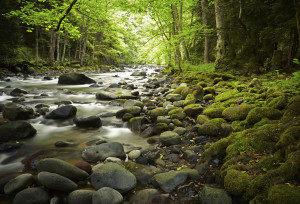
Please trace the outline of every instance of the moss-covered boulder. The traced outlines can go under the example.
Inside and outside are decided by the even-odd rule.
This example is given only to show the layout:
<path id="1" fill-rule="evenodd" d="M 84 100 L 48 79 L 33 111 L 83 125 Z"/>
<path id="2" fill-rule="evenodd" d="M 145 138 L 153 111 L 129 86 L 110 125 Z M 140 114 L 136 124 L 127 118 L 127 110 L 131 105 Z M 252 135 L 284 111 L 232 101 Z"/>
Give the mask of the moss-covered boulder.
<path id="1" fill-rule="evenodd" d="M 268 100 L 267 101 L 267 106 L 272 107 L 272 108 L 281 110 L 284 109 L 287 104 L 287 97 L 284 95 L 274 98 L 272 98 Z"/>
<path id="2" fill-rule="evenodd" d="M 289 106 L 288 106 L 286 111 L 285 111 L 283 116 L 282 119 L 285 122 L 291 122 L 292 120 L 296 120 L 297 116 L 299 119 L 300 113 L 300 95 L 295 96 L 292 100 L 292 101 Z"/>
<path id="3" fill-rule="evenodd" d="M 203 114 L 209 117 L 210 118 L 222 118 L 223 116 L 222 114 L 225 109 L 225 107 L 221 107 L 223 106 L 219 107 L 210 107 L 206 108 L 203 112 Z"/>
<path id="4" fill-rule="evenodd" d="M 160 134 L 160 141 L 163 145 L 168 146 L 179 144 L 181 142 L 181 138 L 180 137 L 176 132 L 171 131 L 167 131 Z"/>
<path id="5" fill-rule="evenodd" d="M 186 99 L 184 98 L 186 98 L 188 94 L 192 94 L 193 91 L 191 91 L 193 90 L 188 87 L 186 87 L 182 90 L 181 94 L 182 98 Z"/>
<path id="6" fill-rule="evenodd" d="M 184 101 L 183 105 L 186 106 L 192 104 L 194 104 L 196 101 L 196 99 L 194 95 L 192 94 L 188 94 Z"/>
<path id="7" fill-rule="evenodd" d="M 222 116 L 227 120 L 231 121 L 242 120 L 246 119 L 247 116 L 250 110 L 254 108 L 253 106 L 249 105 L 240 105 L 238 106 L 231 107 L 224 109 L 223 113 L 222 111 Z"/>
<path id="8" fill-rule="evenodd" d="M 172 102 L 181 100 L 181 95 L 179 94 L 169 94 L 166 96 L 166 100 L 169 101 L 171 101 Z"/>
<path id="9" fill-rule="evenodd" d="M 224 128 L 223 130 L 222 124 L 225 123 L 225 120 L 221 118 L 217 118 L 210 120 L 206 122 L 202 125 L 199 127 L 198 131 L 200 135 L 211 136 L 221 136 L 224 132 Z"/>
<path id="10" fill-rule="evenodd" d="M 200 124 L 201 125 L 210 120 L 209 119 L 206 115 L 198 115 L 197 118 L 197 124 Z"/>
<path id="11" fill-rule="evenodd" d="M 134 106 L 126 108 L 127 112 L 128 113 L 132 114 L 134 116 L 139 116 L 142 110 L 141 107 L 137 106 Z"/>
<path id="12" fill-rule="evenodd" d="M 232 169 L 228 171 L 226 176 L 225 177 L 224 182 L 224 186 L 227 192 L 231 193 L 232 195 L 239 196 L 243 194 L 246 190 L 248 187 L 251 180 L 251 178 L 246 172 L 242 172 L 234 169 Z"/>
<path id="13" fill-rule="evenodd" d="M 251 125 L 256 123 L 260 121 L 260 120 L 264 118 L 268 118 L 272 120 L 275 120 L 280 119 L 281 115 L 282 115 L 280 111 L 276 109 L 268 107 L 257 107 L 253 109 L 248 113 L 248 114 L 246 118 L 247 123 Z"/>
<path id="14" fill-rule="evenodd" d="M 154 125 L 154 132 L 155 134 L 159 134 L 163 132 L 168 130 L 168 124 L 164 123 L 158 123 Z"/>
<path id="15" fill-rule="evenodd" d="M 213 99 L 213 95 L 211 94 L 206 94 L 203 98 L 203 100 L 208 101 L 212 100 Z"/>
<path id="16" fill-rule="evenodd" d="M 128 121 L 135 116 L 133 116 L 133 115 L 129 113 L 125 113 L 122 117 L 122 121 Z"/>
<path id="17" fill-rule="evenodd" d="M 195 97 L 197 99 L 202 99 L 204 95 L 204 91 L 203 87 L 199 85 L 196 85 L 192 87 L 192 93 Z"/>
<path id="18" fill-rule="evenodd" d="M 215 99 L 216 102 L 222 102 L 226 101 L 230 99 L 239 97 L 241 95 L 239 91 L 236 89 L 231 89 L 233 90 L 229 90 L 224 92 L 217 95 Z"/>
<path id="19" fill-rule="evenodd" d="M 150 111 L 149 112 L 150 117 L 152 121 L 155 121 L 156 120 L 158 116 L 163 116 L 167 115 L 167 110 L 165 108 L 161 107 L 154 109 Z"/>
<path id="20" fill-rule="evenodd" d="M 300 204 L 300 188 L 295 186 L 290 186 L 283 184 L 279 184 L 281 185 L 275 185 L 271 187 L 268 193 L 268 202 L 274 204 L 285 204 L 291 203 L 296 204 Z"/>
<path id="21" fill-rule="evenodd" d="M 226 154 L 226 149 L 230 143 L 230 138 L 223 138 L 212 144 L 205 150 L 203 154 L 203 158 L 207 161 L 209 161 L 214 157 L 223 158 Z"/>
<path id="22" fill-rule="evenodd" d="M 181 94 L 182 90 L 186 88 L 186 86 L 180 86 L 178 87 L 171 93 L 176 94 Z"/>
<path id="23" fill-rule="evenodd" d="M 300 126 L 292 126 L 287 129 L 286 129 L 284 133 L 280 135 L 280 139 L 279 140 L 276 144 L 276 148 L 279 149 L 284 147 L 288 147 L 290 145 L 295 145 L 297 140 L 299 140 L 300 134 Z"/>
<path id="24" fill-rule="evenodd" d="M 199 104 L 192 104 L 188 105 L 184 107 L 184 111 L 187 115 L 192 116 L 200 114 L 203 110 L 203 107 Z"/>
<path id="25" fill-rule="evenodd" d="M 204 95 L 209 94 L 213 94 L 213 96 L 216 92 L 215 87 L 208 87 L 204 88 Z"/>
<path id="26" fill-rule="evenodd" d="M 160 123 L 170 124 L 171 123 L 171 119 L 167 116 L 158 116 L 157 119 L 158 120 L 155 122 Z"/>
<path id="27" fill-rule="evenodd" d="M 168 112 L 168 114 L 172 119 L 176 119 L 183 120 L 186 116 L 186 112 L 185 114 L 184 109 L 180 108 L 176 108 Z"/>

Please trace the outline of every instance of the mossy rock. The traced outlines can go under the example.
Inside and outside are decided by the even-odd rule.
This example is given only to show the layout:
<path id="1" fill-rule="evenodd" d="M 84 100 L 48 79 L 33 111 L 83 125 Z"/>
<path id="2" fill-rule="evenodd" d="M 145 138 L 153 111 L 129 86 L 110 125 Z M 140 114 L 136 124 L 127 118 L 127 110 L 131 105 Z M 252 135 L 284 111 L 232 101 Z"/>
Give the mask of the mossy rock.
<path id="1" fill-rule="evenodd" d="M 300 204 L 300 188 L 295 186 L 290 186 L 282 184 L 278 185 L 275 185 L 271 187 L 268 193 L 268 199 L 269 203 L 276 204 L 292 204 L 290 203 L 296 204 Z"/>
<path id="2" fill-rule="evenodd" d="M 205 82 L 201 81 L 202 82 L 199 82 L 196 84 L 204 88 L 208 86 L 207 85 Z"/>
<path id="3" fill-rule="evenodd" d="M 192 104 L 188 105 L 184 107 L 184 111 L 187 115 L 192 116 L 200 114 L 203 110 L 203 107 L 199 104 Z"/>
<path id="4" fill-rule="evenodd" d="M 223 81 L 223 79 L 218 77 L 216 78 L 214 78 L 213 82 L 214 84 L 218 84 L 219 82 Z"/>
<path id="5" fill-rule="evenodd" d="M 163 123 L 170 124 L 171 123 L 171 119 L 167 116 L 158 116 L 157 119 L 157 121 L 155 122 L 159 123 Z"/>
<path id="6" fill-rule="evenodd" d="M 134 116 L 139 116 L 142 110 L 141 107 L 137 106 L 134 106 L 126 108 L 127 112 L 128 113 L 132 114 Z"/>
<path id="7" fill-rule="evenodd" d="M 226 155 L 226 149 L 230 143 L 230 138 L 223 138 L 214 143 L 208 148 L 204 151 L 203 156 L 206 161 L 210 161 L 214 156 L 216 156 L 221 159 Z"/>
<path id="8" fill-rule="evenodd" d="M 204 95 L 209 94 L 213 94 L 213 96 L 216 92 L 215 87 L 208 87 L 204 88 Z"/>
<path id="9" fill-rule="evenodd" d="M 204 91 L 202 86 L 198 85 L 196 85 L 191 88 L 192 89 L 192 93 L 195 97 L 195 98 L 200 100 L 201 99 L 202 99 L 204 95 Z"/>
<path id="10" fill-rule="evenodd" d="M 247 122 L 243 121 L 233 121 L 231 125 L 232 126 L 234 131 L 237 132 L 242 131 L 248 128 L 249 128 L 249 124 Z"/>
<path id="11" fill-rule="evenodd" d="M 250 110 L 254 108 L 253 106 L 249 105 L 241 105 L 237 106 L 231 107 L 225 109 L 222 113 L 222 116 L 227 120 L 231 121 L 242 120 L 246 119 L 247 116 Z"/>
<path id="12" fill-rule="evenodd" d="M 208 101 L 212 100 L 213 98 L 213 94 L 206 94 L 203 98 L 203 100 Z"/>
<path id="13" fill-rule="evenodd" d="M 241 196 L 246 190 L 251 180 L 251 178 L 246 172 L 242 172 L 234 169 L 232 169 L 228 171 L 227 174 L 224 179 L 224 184 L 225 190 L 233 195 L 237 196 Z"/>
<path id="14" fill-rule="evenodd" d="M 236 78 L 231 74 L 222 74 L 221 76 L 224 81 L 231 80 L 235 80 Z"/>
<path id="15" fill-rule="evenodd" d="M 155 134 L 159 134 L 163 132 L 168 130 L 168 124 L 164 123 L 158 123 L 154 125 L 154 132 Z"/>
<path id="16" fill-rule="evenodd" d="M 186 87 L 182 90 L 181 94 L 182 98 L 186 99 L 184 98 L 186 98 L 188 94 L 192 94 L 193 91 L 191 91 L 193 90 L 188 87 Z"/>
<path id="17" fill-rule="evenodd" d="M 222 113 L 225 109 L 225 107 L 210 107 L 206 108 L 203 112 L 203 114 L 208 116 L 210 118 L 221 118 L 223 117 Z"/>
<path id="18" fill-rule="evenodd" d="M 277 149 L 284 148 L 290 145 L 294 145 L 295 144 L 298 139 L 299 141 L 300 133 L 300 126 L 292 126 L 285 130 L 286 131 L 282 134 L 281 135 L 279 140 L 276 144 L 276 147 Z"/>
<path id="19" fill-rule="evenodd" d="M 215 99 L 216 102 L 223 102 L 233 98 L 236 98 L 241 96 L 241 94 L 237 89 L 234 89 L 218 94 Z"/>
<path id="20" fill-rule="evenodd" d="M 172 123 L 177 126 L 179 127 L 183 126 L 183 124 L 180 120 L 176 119 L 172 119 Z"/>
<path id="21" fill-rule="evenodd" d="M 181 138 L 180 137 L 176 132 L 171 131 L 167 131 L 160 134 L 160 140 L 163 145 L 168 146 L 179 144 L 181 142 Z"/>
<path id="22" fill-rule="evenodd" d="M 192 104 L 194 104 L 196 101 L 196 99 L 194 95 L 192 94 L 188 94 L 184 101 L 183 105 L 186 106 Z"/>
<path id="23" fill-rule="evenodd" d="M 171 93 L 176 94 L 181 94 L 182 90 L 186 88 L 186 86 L 180 86 L 178 87 Z"/>
<path id="24" fill-rule="evenodd" d="M 216 118 L 211 120 L 210 120 L 206 122 L 202 125 L 199 127 L 198 132 L 200 135 L 211 136 L 221 136 L 224 132 L 222 125 L 224 122 L 225 124 L 225 120 L 221 118 Z"/>
<path id="25" fill-rule="evenodd" d="M 183 120 L 186 116 L 185 111 L 184 113 L 184 109 L 180 108 L 175 108 L 177 109 L 174 109 L 168 112 L 168 115 L 173 119 Z"/>
<path id="26" fill-rule="evenodd" d="M 267 101 L 267 106 L 272 107 L 272 108 L 281 110 L 284 109 L 287 104 L 287 98 L 284 94 L 283 96 L 281 96 L 271 99 Z"/>
<path id="27" fill-rule="evenodd" d="M 125 113 L 122 117 L 123 122 L 124 121 L 128 121 L 135 116 L 133 116 L 133 115 L 129 113 Z"/>
<path id="28" fill-rule="evenodd" d="M 248 114 L 246 118 L 247 123 L 251 125 L 256 123 L 260 121 L 264 118 L 268 118 L 272 120 L 275 120 L 280 119 L 281 115 L 282 115 L 280 111 L 276 109 L 268 107 L 257 107 L 253 109 L 248 113 Z"/>
<path id="29" fill-rule="evenodd" d="M 150 117 L 152 121 L 155 121 L 156 120 L 158 116 L 163 116 L 167 115 L 167 110 L 165 108 L 161 107 L 154 109 L 150 111 L 149 112 Z"/>
<path id="30" fill-rule="evenodd" d="M 289 121 L 294 120 L 298 117 L 299 119 L 300 113 L 300 95 L 296 95 L 298 96 L 295 96 L 292 100 L 291 104 L 288 106 L 286 111 L 285 111 L 283 116 L 282 119 L 285 122 L 291 122 Z"/>
<path id="31" fill-rule="evenodd" d="M 210 120 L 209 119 L 206 115 L 198 115 L 197 118 L 197 124 L 200 124 L 201 125 Z"/>
<path id="32" fill-rule="evenodd" d="M 181 95 L 179 94 L 169 94 L 166 96 L 166 100 L 169 101 L 171 101 L 172 102 L 181 100 Z"/>

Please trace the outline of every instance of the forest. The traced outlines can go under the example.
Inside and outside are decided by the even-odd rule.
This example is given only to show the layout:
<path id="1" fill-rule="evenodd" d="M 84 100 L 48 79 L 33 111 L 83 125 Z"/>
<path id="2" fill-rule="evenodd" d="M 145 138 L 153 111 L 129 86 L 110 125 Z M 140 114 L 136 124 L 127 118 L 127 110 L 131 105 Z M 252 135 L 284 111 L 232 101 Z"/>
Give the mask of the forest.
<path id="1" fill-rule="evenodd" d="M 300 0 L 0 0 L 0 204 L 48 203 L 75 204 L 157 204 L 300 204 Z"/>
<path id="2" fill-rule="evenodd" d="M 300 25 L 299 2 L 295 0 L 268 0 L 264 1 L 256 0 L 247 1 L 243 0 L 218 1 L 206 0 L 190 0 L 186 1 L 174 0 L 138 1 L 105 1 L 95 0 L 87 1 L 83 0 L 77 1 L 48 1 L 2 0 L 1 5 L 1 14 L 0 61 L 2 67 L 33 66 L 42 68 L 44 66 L 64 66 L 68 65 L 87 66 L 136 64 L 157 64 L 168 65 L 179 71 L 190 69 L 201 64 L 215 63 L 216 69 L 233 70 L 241 70 L 258 73 L 264 73 L 274 70 L 288 71 L 299 64 L 299 35 Z"/>

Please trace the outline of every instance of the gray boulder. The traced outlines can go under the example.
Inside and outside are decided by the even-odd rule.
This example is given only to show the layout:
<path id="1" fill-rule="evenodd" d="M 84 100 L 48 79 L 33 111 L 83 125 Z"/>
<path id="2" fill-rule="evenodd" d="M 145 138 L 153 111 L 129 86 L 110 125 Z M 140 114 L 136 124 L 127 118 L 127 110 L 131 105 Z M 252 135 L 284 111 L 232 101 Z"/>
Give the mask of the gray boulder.
<path id="1" fill-rule="evenodd" d="M 13 96 L 22 96 L 23 94 L 27 94 L 29 93 L 25 90 L 18 88 L 16 88 L 10 92 L 10 95 Z"/>
<path id="2" fill-rule="evenodd" d="M 93 195 L 96 191 L 92 190 L 75 190 L 68 195 L 67 200 L 68 204 L 88 204 L 92 203 L 92 199 Z"/>
<path id="3" fill-rule="evenodd" d="M 160 194 L 160 192 L 156 189 L 146 189 L 138 191 L 135 195 L 131 197 L 130 202 L 130 203 L 147 204 L 148 204 L 151 199 L 156 196 Z"/>
<path id="4" fill-rule="evenodd" d="M 24 190 L 23 190 L 16 194 L 13 201 L 14 204 L 48 204 L 50 200 L 50 196 L 48 192 L 42 188 L 28 188 Z"/>
<path id="5" fill-rule="evenodd" d="M 96 189 L 99 189 L 103 187 L 109 187 L 114 189 L 120 192 L 121 193 L 126 193 L 128 192 L 136 186 L 136 177 L 130 172 L 123 167 L 118 164 L 110 162 L 109 163 L 103 164 L 98 167 L 97 168 L 98 164 L 93 168 L 93 172 L 91 176 L 91 182 L 92 186 Z"/>
<path id="6" fill-rule="evenodd" d="M 215 203 L 222 204 L 232 204 L 232 200 L 231 198 L 225 190 L 211 187 L 207 185 L 204 185 L 203 189 L 200 193 L 199 198 L 200 203 L 203 204 L 217 204 Z"/>
<path id="7" fill-rule="evenodd" d="M 4 189 L 5 194 L 10 194 L 18 192 L 26 188 L 32 184 L 33 182 L 33 178 L 32 174 L 27 173 L 25 174 L 20 175 L 15 178 L 11 180 L 7 183 L 5 184 Z"/>
<path id="8" fill-rule="evenodd" d="M 38 175 L 38 181 L 44 186 L 50 189 L 60 191 L 66 192 L 70 192 L 76 190 L 78 186 L 77 185 L 76 183 L 69 179 L 65 177 L 55 173 L 45 172 L 40 172 Z"/>
<path id="9" fill-rule="evenodd" d="M 18 104 L 10 102 L 11 103 L 6 103 L 3 108 L 3 117 L 11 121 L 20 120 L 25 120 L 30 119 L 34 117 L 34 112 L 32 108 Z"/>
<path id="10" fill-rule="evenodd" d="M 163 145 L 168 146 L 179 144 L 181 142 L 181 138 L 180 137 L 176 132 L 171 131 L 167 131 L 160 134 L 160 141 Z"/>
<path id="11" fill-rule="evenodd" d="M 23 139 L 34 136 L 35 135 L 37 131 L 36 130 L 32 125 L 27 122 L 23 121 L 13 121 L 4 124 L 0 126 L 0 142 L 6 142 L 10 140 L 16 140 Z"/>
<path id="12" fill-rule="evenodd" d="M 111 100 L 118 99 L 118 96 L 113 93 L 109 92 L 102 91 L 97 93 L 96 94 L 96 99 L 101 100 Z"/>
<path id="13" fill-rule="evenodd" d="M 152 184 L 157 187 L 160 187 L 163 191 L 167 193 L 171 193 L 174 190 L 179 186 L 183 184 L 184 184 L 188 177 L 188 173 L 187 172 L 179 171 L 171 171 L 169 172 L 157 174 L 152 178 Z"/>
<path id="14" fill-rule="evenodd" d="M 72 85 L 87 84 L 95 83 L 97 82 L 88 77 L 83 74 L 75 73 L 68 73 L 60 76 L 58 80 L 58 84 L 68 85 Z"/>
<path id="15" fill-rule="evenodd" d="M 37 163 L 37 167 L 38 171 L 45 171 L 58 174 L 62 176 L 66 177 L 72 180 L 77 181 L 85 180 L 89 175 L 84 171 L 75 166 L 72 165 L 62 160 L 54 158 L 47 158 L 41 160 Z"/>
<path id="16" fill-rule="evenodd" d="M 119 204 L 123 203 L 123 196 L 117 191 L 111 188 L 108 187 L 104 187 L 100 189 L 93 194 L 92 201 L 93 204 Z"/>
<path id="17" fill-rule="evenodd" d="M 130 75 L 133 76 L 146 76 L 146 72 L 142 71 L 135 71 Z"/>
<path id="18" fill-rule="evenodd" d="M 137 100 L 126 100 L 124 104 L 124 108 L 128 108 L 134 106 L 140 106 L 138 107 L 143 108 L 144 104 L 141 102 Z"/>
<path id="19" fill-rule="evenodd" d="M 100 117 L 94 116 L 89 116 L 91 117 L 83 118 L 75 117 L 73 120 L 73 121 L 76 125 L 78 127 L 87 128 L 91 127 L 94 128 L 98 128 L 102 126 L 102 123 Z"/>
<path id="20" fill-rule="evenodd" d="M 121 159 L 125 159 L 126 157 L 126 153 L 125 155 L 124 149 L 122 144 L 117 142 L 114 142 L 110 143 L 104 143 L 99 145 L 91 146 L 87 147 L 82 153 L 82 157 L 85 161 L 92 162 L 103 161 L 108 157 L 116 157 Z"/>
<path id="21" fill-rule="evenodd" d="M 46 118 L 49 119 L 59 120 L 62 119 L 67 119 L 75 116 L 77 111 L 77 108 L 75 106 L 71 105 L 65 105 L 67 106 L 63 106 L 52 111 L 50 114 L 46 115 Z"/>

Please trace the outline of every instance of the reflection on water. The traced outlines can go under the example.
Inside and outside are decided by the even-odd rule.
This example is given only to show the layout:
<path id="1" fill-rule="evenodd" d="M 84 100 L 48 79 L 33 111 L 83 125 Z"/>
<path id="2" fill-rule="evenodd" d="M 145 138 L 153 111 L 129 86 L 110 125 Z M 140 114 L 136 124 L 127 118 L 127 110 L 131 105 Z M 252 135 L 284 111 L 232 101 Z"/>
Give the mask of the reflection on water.
<path id="1" fill-rule="evenodd" d="M 21 149 L 8 153 L 0 153 L 0 175 L 13 172 L 21 171 L 24 166 L 21 161 L 35 154 L 42 154 L 63 159 L 71 163 L 75 163 L 81 160 L 81 153 L 91 140 L 104 140 L 114 142 L 119 142 L 125 145 L 130 145 L 144 148 L 149 146 L 144 139 L 133 133 L 128 128 L 124 128 L 122 122 L 113 116 L 102 118 L 103 127 L 95 129 L 86 129 L 78 128 L 72 124 L 72 120 L 61 121 L 45 120 L 42 116 L 29 121 L 37 130 L 37 135 L 24 141 L 19 141 L 25 144 Z M 57 77 L 50 80 L 43 80 L 43 77 L 30 77 L 25 80 L 20 77 L 9 77 L 11 81 L 0 81 L 0 91 L 4 91 L 0 96 L 0 103 L 4 104 L 10 102 L 13 97 L 8 94 L 15 88 L 21 88 L 30 93 L 24 96 L 25 101 L 23 103 L 33 108 L 38 104 L 42 103 L 50 106 L 50 111 L 59 107 L 53 103 L 60 101 L 72 101 L 72 105 L 77 106 L 77 117 L 85 117 L 97 115 L 102 115 L 106 113 L 114 113 L 121 109 L 121 106 L 110 105 L 110 103 L 96 100 L 95 94 L 101 90 L 111 91 L 117 93 L 129 93 L 131 90 L 117 89 L 108 89 L 109 84 L 125 81 L 129 84 L 134 84 L 139 90 L 143 89 L 142 85 L 147 79 L 144 77 L 134 77 L 130 76 L 133 70 L 126 70 L 125 72 L 94 74 L 87 75 L 98 82 L 99 87 L 90 87 L 91 84 L 81 85 L 57 85 L 58 79 Z M 56 141 L 65 141 L 73 144 L 67 147 L 55 147 Z M 148 73 L 154 72 L 153 69 L 149 69 Z M 3 120 L 0 113 L 0 121 Z"/>

